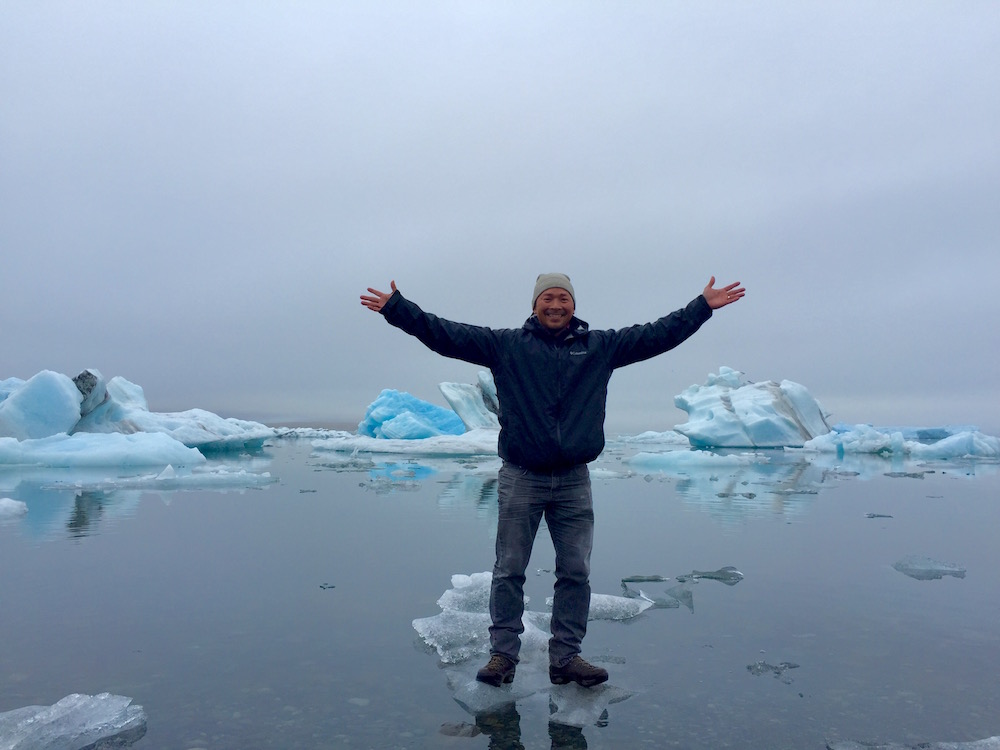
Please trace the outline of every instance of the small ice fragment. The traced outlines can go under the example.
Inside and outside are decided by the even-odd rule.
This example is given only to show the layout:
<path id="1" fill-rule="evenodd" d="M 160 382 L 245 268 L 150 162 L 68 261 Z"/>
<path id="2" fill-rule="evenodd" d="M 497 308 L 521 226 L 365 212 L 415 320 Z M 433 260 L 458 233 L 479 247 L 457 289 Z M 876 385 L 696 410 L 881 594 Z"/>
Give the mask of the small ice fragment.
<path id="1" fill-rule="evenodd" d="M 582 727 L 597 724 L 608 705 L 626 700 L 633 694 L 619 687 L 606 684 L 585 688 L 572 684 L 552 687 L 550 694 L 550 712 L 549 721 L 569 726 Z"/>
<path id="2" fill-rule="evenodd" d="M 631 598 L 620 596 L 592 593 L 588 618 L 590 620 L 625 620 L 630 619 L 650 608 L 653 604 L 652 600 L 641 598 Z M 548 597 L 545 602 L 550 609 L 553 605 L 554 597 Z"/>
<path id="3" fill-rule="evenodd" d="M 175 479 L 177 476 L 177 472 L 171 464 L 168 464 L 156 477 L 157 480 L 166 480 Z"/>
<path id="4" fill-rule="evenodd" d="M 952 576 L 958 578 L 964 578 L 966 574 L 966 569 L 956 564 L 937 561 L 925 556 L 910 555 L 894 563 L 892 567 L 896 570 L 912 578 L 919 580 L 933 580 L 940 579 L 946 576 Z"/>
<path id="5" fill-rule="evenodd" d="M 26 503 L 10 498 L 0 498 L 0 520 L 12 518 L 26 514 L 28 509 Z"/>
<path id="6" fill-rule="evenodd" d="M 714 571 L 702 571 L 694 570 L 689 574 L 677 576 L 676 580 L 681 583 L 692 581 L 699 579 L 707 579 L 716 580 L 730 586 L 736 585 L 745 577 L 739 570 L 732 566 L 726 566 Z"/>

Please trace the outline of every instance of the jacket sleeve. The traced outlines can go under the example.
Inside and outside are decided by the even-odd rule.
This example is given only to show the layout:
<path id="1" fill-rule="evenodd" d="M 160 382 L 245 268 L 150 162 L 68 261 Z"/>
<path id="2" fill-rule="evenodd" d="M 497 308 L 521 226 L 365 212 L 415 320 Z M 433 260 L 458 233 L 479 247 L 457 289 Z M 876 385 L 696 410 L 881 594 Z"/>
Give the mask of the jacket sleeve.
<path id="1" fill-rule="evenodd" d="M 404 298 L 397 289 L 382 308 L 382 314 L 390 324 L 415 337 L 433 351 L 447 357 L 458 359 L 482 366 L 491 367 L 498 362 L 500 348 L 498 332 L 489 328 L 450 321 L 424 311 L 414 303 Z"/>
<path id="2" fill-rule="evenodd" d="M 656 321 L 611 332 L 612 349 L 610 359 L 611 366 L 617 368 L 647 359 L 673 349 L 695 333 L 712 315 L 712 311 L 703 295 L 699 295 L 685 307 L 660 318 Z"/>

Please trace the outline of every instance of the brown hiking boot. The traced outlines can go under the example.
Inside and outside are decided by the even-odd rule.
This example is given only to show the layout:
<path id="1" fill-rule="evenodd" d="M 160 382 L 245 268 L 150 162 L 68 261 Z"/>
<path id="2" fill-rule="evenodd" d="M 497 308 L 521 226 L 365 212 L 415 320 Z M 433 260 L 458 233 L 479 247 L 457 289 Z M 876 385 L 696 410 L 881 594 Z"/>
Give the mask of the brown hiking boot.
<path id="1" fill-rule="evenodd" d="M 576 654 L 565 666 L 559 667 L 550 664 L 549 671 L 550 681 L 554 684 L 560 685 L 575 682 L 584 687 L 589 687 L 606 682 L 609 676 L 605 669 L 592 665 Z"/>
<path id="2" fill-rule="evenodd" d="M 516 663 L 504 656 L 499 654 L 493 654 L 487 664 L 477 672 L 476 680 L 493 686 L 498 687 L 503 683 L 511 683 L 514 679 L 516 667 Z"/>

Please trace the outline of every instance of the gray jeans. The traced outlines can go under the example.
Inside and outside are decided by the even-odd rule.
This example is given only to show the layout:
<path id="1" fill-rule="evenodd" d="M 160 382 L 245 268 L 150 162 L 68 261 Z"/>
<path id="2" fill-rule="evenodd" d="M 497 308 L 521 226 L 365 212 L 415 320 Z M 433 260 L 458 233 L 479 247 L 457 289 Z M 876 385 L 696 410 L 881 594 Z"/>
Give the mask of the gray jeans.
<path id="1" fill-rule="evenodd" d="M 523 625 L 525 571 L 543 514 L 555 549 L 556 578 L 549 645 L 549 661 L 556 666 L 563 666 L 581 650 L 581 643 L 586 633 L 590 599 L 589 577 L 594 518 L 589 471 L 585 463 L 563 471 L 537 473 L 505 462 L 498 474 L 499 516 L 490 604 L 492 623 L 490 629 L 491 653 L 501 654 L 517 662 Z"/>

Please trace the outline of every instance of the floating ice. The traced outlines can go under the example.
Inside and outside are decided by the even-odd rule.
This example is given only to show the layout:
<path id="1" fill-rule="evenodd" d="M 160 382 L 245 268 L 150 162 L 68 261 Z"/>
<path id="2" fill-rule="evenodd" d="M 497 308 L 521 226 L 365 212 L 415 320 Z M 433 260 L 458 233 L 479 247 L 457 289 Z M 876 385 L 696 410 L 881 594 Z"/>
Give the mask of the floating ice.
<path id="1" fill-rule="evenodd" d="M 749 464 L 753 462 L 752 458 L 746 456 L 722 455 L 702 450 L 672 450 L 664 452 L 640 452 L 622 461 L 631 468 L 642 471 L 661 471 L 668 470 L 679 473 L 685 473 L 691 471 L 702 471 L 716 467 L 735 467 Z"/>
<path id="2" fill-rule="evenodd" d="M 166 468 L 158 473 L 127 477 L 107 478 L 99 480 L 77 478 L 70 482 L 54 483 L 53 487 L 60 488 L 65 486 L 92 491 L 100 490 L 104 491 L 142 489 L 160 491 L 213 489 L 217 490 L 240 489 L 265 486 L 278 481 L 268 472 L 251 472 L 243 468 L 234 468 L 223 465 L 211 466 L 183 467 L 179 470 L 168 464 Z"/>
<path id="3" fill-rule="evenodd" d="M 588 620 L 628 620 L 638 615 L 653 606 L 653 602 L 647 599 L 592 593 L 588 615 Z M 551 609 L 555 597 L 548 597 L 545 604 Z"/>
<path id="4" fill-rule="evenodd" d="M 439 387 L 443 395 L 462 421 L 468 430 L 479 429 L 492 429 L 499 430 L 500 426 L 497 415 L 487 409 L 482 390 L 477 385 L 458 383 L 441 383 Z"/>
<path id="5" fill-rule="evenodd" d="M 903 558 L 892 565 L 894 569 L 912 578 L 919 580 L 934 580 L 941 579 L 945 576 L 950 576 L 958 578 L 964 578 L 966 574 L 966 568 L 955 564 L 937 561 L 925 556 L 912 555 Z"/>
<path id="6" fill-rule="evenodd" d="M 438 599 L 437 604 L 444 610 L 468 612 L 488 612 L 492 575 L 489 571 L 469 575 L 457 574 L 453 575 L 451 580 L 452 588 L 448 590 Z M 525 597 L 525 604 L 529 601 L 529 597 Z"/>
<path id="7" fill-rule="evenodd" d="M 103 433 L 164 433 L 185 445 L 206 452 L 255 450 L 260 448 L 265 440 L 274 436 L 275 430 L 257 422 L 222 417 L 202 409 L 192 409 L 184 412 L 162 413 L 149 412 L 143 388 L 119 376 L 111 379 L 107 385 L 107 399 L 81 419 L 74 432 Z"/>
<path id="8" fill-rule="evenodd" d="M 10 498 L 0 497 L 0 521 L 6 519 L 18 517 L 26 514 L 28 509 L 26 503 Z"/>
<path id="9" fill-rule="evenodd" d="M 459 416 L 452 411 L 417 398 L 408 393 L 385 388 L 369 406 L 364 419 L 358 426 L 358 435 L 387 439 L 419 439 L 447 435 L 460 435 L 465 432 L 465 427 Z"/>
<path id="10" fill-rule="evenodd" d="M 110 466 L 125 468 L 129 467 L 162 466 L 169 464 L 189 466 L 205 463 L 206 459 L 200 452 L 162 433 L 104 434 L 77 433 L 72 435 L 55 435 L 43 438 L 19 441 L 13 438 L 0 438 L 0 465 L 40 466 L 56 468 L 76 468 Z"/>
<path id="11" fill-rule="evenodd" d="M 690 443 L 689 438 L 674 430 L 669 430 L 663 432 L 651 431 L 647 431 L 631 436 L 628 435 L 618 436 L 617 441 L 627 444 L 651 444 L 658 445 L 662 444 L 689 447 Z"/>
<path id="12" fill-rule="evenodd" d="M 256 449 L 275 434 L 274 430 L 259 423 L 225 418 L 200 409 L 174 413 L 154 413 L 149 411 L 142 388 L 119 376 L 106 383 L 100 373 L 94 369 L 83 371 L 73 379 L 58 373 L 44 370 L 25 382 L 14 378 L 3 381 L 0 390 L 0 464 L 41 465 L 54 467 L 164 465 L 168 463 L 195 464 L 196 458 L 184 458 L 178 449 L 197 448 L 204 452 Z M 172 446 L 163 441 L 132 438 L 139 434 L 158 434 L 171 438 Z M 155 461 L 151 451 L 164 451 Z"/>
<path id="13" fill-rule="evenodd" d="M 913 745 L 906 745 L 893 742 L 887 743 L 850 741 L 852 740 L 831 742 L 826 745 L 827 750 L 1000 750 L 1000 735 L 984 739 L 966 742 L 930 742 Z"/>
<path id="14" fill-rule="evenodd" d="M 80 407 L 84 397 L 69 377 L 45 369 L 12 389 L 0 404 L 0 436 L 14 438 L 18 440 L 35 439 L 72 431 L 81 416 Z"/>
<path id="15" fill-rule="evenodd" d="M 455 574 L 452 578 L 452 589 L 447 590 L 437 601 L 443 612 L 431 617 L 415 619 L 411 624 L 426 644 L 435 650 L 444 664 L 454 664 L 488 653 L 489 646 L 488 629 L 491 623 L 488 611 L 489 594 L 492 578 L 492 572 L 483 572 L 470 575 Z M 522 645 L 521 659 L 529 652 L 547 648 L 548 635 L 540 628 L 547 627 L 548 614 L 526 612 L 523 619 L 525 630 L 521 637 Z"/>
<path id="16" fill-rule="evenodd" d="M 710 374 L 704 386 L 693 385 L 674 398 L 675 405 L 688 413 L 689 421 L 675 427 L 676 431 L 687 436 L 692 445 L 699 447 L 767 447 L 800 446 L 807 440 L 830 431 L 825 412 L 802 385 L 791 381 L 751 383 L 740 372 L 723 366 L 717 375 Z"/>
<path id="17" fill-rule="evenodd" d="M 679 602 L 674 598 L 663 597 L 648 593 L 642 589 L 630 586 L 624 578 L 621 585 L 622 587 L 623 596 L 630 598 L 642 600 L 649 603 L 652 608 L 679 608 Z"/>
<path id="18" fill-rule="evenodd" d="M 91 750 L 95 748 L 125 747 L 139 740 L 146 733 L 146 716 L 142 707 L 131 705 L 131 698 L 105 693 L 92 696 L 80 694 L 69 695 L 51 706 L 30 706 L 0 713 L 0 747 L 4 750 Z"/>
<path id="19" fill-rule="evenodd" d="M 695 581 L 699 579 L 708 579 L 718 581 L 730 586 L 735 585 L 744 579 L 744 575 L 739 570 L 732 566 L 726 566 L 714 571 L 702 571 L 694 570 L 689 574 L 677 576 L 676 580 L 680 583 Z"/>
<path id="20" fill-rule="evenodd" d="M 833 453 L 840 456 L 847 454 L 870 454 L 884 456 L 905 456 L 920 459 L 1000 458 L 1000 439 L 972 430 L 951 432 L 944 428 L 933 430 L 912 428 L 907 431 L 896 428 L 877 428 L 871 425 L 859 424 L 855 425 L 837 425 L 832 432 L 809 440 L 802 446 L 803 450 L 824 453 Z M 929 443 L 914 439 L 907 439 L 907 435 L 938 435 L 946 432 L 944 436 Z"/>
<path id="21" fill-rule="evenodd" d="M 491 430 L 475 430 L 458 435 L 441 435 L 418 440 L 406 439 L 384 439 L 338 431 L 330 433 L 327 437 L 312 441 L 311 446 L 318 451 L 328 451 L 345 453 L 400 454 L 427 456 L 462 456 L 497 455 L 498 432 Z"/>
<path id="22" fill-rule="evenodd" d="M 612 685 L 604 684 L 586 688 L 571 683 L 563 686 L 554 686 L 550 692 L 550 712 L 549 721 L 571 726 L 581 727 L 597 724 L 604 714 L 608 705 L 621 702 L 632 696 L 631 692 Z"/>

